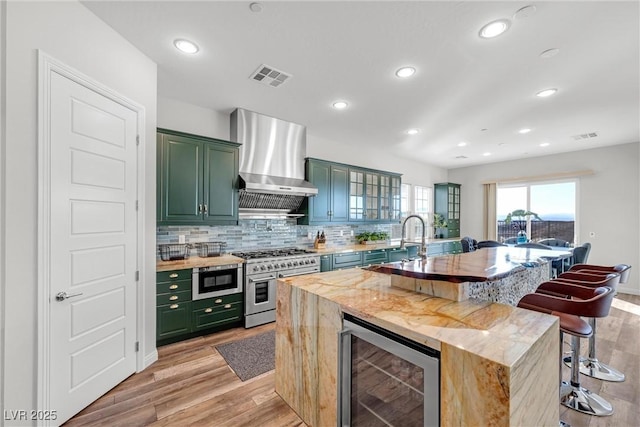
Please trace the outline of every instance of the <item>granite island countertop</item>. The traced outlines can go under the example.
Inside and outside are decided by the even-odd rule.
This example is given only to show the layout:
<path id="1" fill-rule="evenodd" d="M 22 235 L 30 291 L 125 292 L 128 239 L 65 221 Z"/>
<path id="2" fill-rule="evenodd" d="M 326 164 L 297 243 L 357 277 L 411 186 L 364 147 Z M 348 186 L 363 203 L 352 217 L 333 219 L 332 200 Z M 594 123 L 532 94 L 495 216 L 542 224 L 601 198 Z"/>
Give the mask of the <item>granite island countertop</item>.
<path id="1" fill-rule="evenodd" d="M 391 275 L 360 269 L 351 269 L 300 276 L 278 280 L 276 327 L 276 391 L 309 425 L 335 425 L 339 410 L 337 404 L 337 390 L 340 354 L 336 337 L 343 328 L 342 321 L 345 312 L 375 325 L 440 351 L 440 425 L 557 426 L 559 417 L 558 392 L 559 323 L 557 317 L 501 304 L 475 300 L 452 301 L 391 286 Z"/>

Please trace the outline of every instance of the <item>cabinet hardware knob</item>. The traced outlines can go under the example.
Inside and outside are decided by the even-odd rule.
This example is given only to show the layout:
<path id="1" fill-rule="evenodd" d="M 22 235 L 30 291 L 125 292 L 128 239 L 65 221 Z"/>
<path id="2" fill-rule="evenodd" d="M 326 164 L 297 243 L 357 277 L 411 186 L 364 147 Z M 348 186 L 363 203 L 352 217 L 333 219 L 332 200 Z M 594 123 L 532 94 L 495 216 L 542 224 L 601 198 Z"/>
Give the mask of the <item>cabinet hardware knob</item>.
<path id="1" fill-rule="evenodd" d="M 206 313 L 211 313 L 213 311 L 212 308 L 207 308 L 203 311 Z"/>
<path id="2" fill-rule="evenodd" d="M 224 308 L 227 309 L 231 308 L 231 304 L 226 304 L 225 303 Z"/>
<path id="3" fill-rule="evenodd" d="M 179 306 L 179 304 L 173 304 L 168 308 L 173 309 L 177 309 Z"/>
<path id="4" fill-rule="evenodd" d="M 179 297 L 177 295 L 173 295 L 169 297 L 169 299 L 170 301 L 174 301 L 178 299 Z"/>
<path id="5" fill-rule="evenodd" d="M 178 276 L 178 274 L 177 273 L 173 273 L 169 275 L 169 278 L 177 278 Z"/>
<path id="6" fill-rule="evenodd" d="M 223 302 L 223 300 L 221 299 L 216 299 L 214 302 L 217 304 L 219 304 Z"/>
<path id="7" fill-rule="evenodd" d="M 208 212 L 208 208 L 207 204 L 204 204 L 204 213 L 207 214 Z"/>
<path id="8" fill-rule="evenodd" d="M 199 212 L 200 214 L 203 213 L 203 204 L 199 204 L 198 214 Z"/>
<path id="9" fill-rule="evenodd" d="M 172 284 L 169 288 L 169 289 L 174 290 L 178 288 L 178 285 L 174 284 Z"/>

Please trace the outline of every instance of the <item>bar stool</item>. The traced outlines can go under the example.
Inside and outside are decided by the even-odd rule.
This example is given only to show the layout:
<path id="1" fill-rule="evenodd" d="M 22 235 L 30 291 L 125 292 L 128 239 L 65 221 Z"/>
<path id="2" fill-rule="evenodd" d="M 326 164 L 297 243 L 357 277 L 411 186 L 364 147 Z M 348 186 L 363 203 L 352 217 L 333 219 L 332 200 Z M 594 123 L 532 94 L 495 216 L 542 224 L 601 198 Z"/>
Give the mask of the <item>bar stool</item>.
<path id="1" fill-rule="evenodd" d="M 619 284 L 620 283 L 625 285 L 628 281 L 631 266 L 626 264 L 619 264 L 612 266 L 605 266 L 590 264 L 582 263 L 578 263 L 571 266 L 568 271 L 579 271 L 584 270 L 590 272 L 594 272 L 617 273 L 621 275 Z"/>
<path id="2" fill-rule="evenodd" d="M 558 316 L 560 320 L 561 333 L 569 333 L 572 337 L 572 360 L 579 360 L 580 348 L 580 338 L 586 338 L 593 335 L 593 331 L 588 323 L 578 317 L 579 316 L 596 318 L 608 315 L 614 294 L 613 289 L 607 286 L 594 288 L 572 284 L 567 284 L 550 281 L 543 283 L 548 291 L 560 294 L 569 292 L 578 299 L 570 299 L 542 293 L 527 294 L 518 302 L 518 307 L 526 308 Z M 561 404 L 577 411 L 592 415 L 601 416 L 611 415 L 613 411 L 612 405 L 600 396 L 582 387 L 579 380 L 580 371 L 578 363 L 571 365 L 571 379 L 569 383 L 562 382 L 560 388 L 560 400 Z"/>
<path id="3" fill-rule="evenodd" d="M 596 355 L 596 347 L 597 323 L 595 318 L 590 318 L 589 322 L 593 330 L 593 334 L 589 339 L 589 346 L 588 357 L 580 357 L 580 372 L 585 375 L 602 380 L 614 382 L 621 382 L 625 380 L 625 374 L 606 364 L 599 361 Z M 615 292 L 621 279 L 622 275 L 617 273 L 607 273 L 603 271 L 591 270 L 578 270 L 576 271 L 571 271 L 561 274 L 556 280 L 560 282 L 592 287 L 605 286 L 611 287 Z M 567 366 L 571 366 L 571 356 L 568 356 L 563 359 Z M 546 288 L 542 287 L 541 292 Z"/>

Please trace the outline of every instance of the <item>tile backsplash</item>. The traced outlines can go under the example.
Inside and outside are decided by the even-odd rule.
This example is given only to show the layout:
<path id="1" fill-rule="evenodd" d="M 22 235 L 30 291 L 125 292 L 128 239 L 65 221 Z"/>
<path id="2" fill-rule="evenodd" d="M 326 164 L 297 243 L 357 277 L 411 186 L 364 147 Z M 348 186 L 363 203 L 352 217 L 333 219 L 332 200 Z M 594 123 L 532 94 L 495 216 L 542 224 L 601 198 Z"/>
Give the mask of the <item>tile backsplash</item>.
<path id="1" fill-rule="evenodd" d="M 355 235 L 365 231 L 383 231 L 389 233 L 392 238 L 400 238 L 399 225 L 382 224 L 314 226 L 297 225 L 295 219 L 270 220 L 241 220 L 238 226 L 163 226 L 157 227 L 157 244 L 179 243 L 179 236 L 185 235 L 185 243 L 192 243 L 212 241 L 221 241 L 227 244 L 225 252 L 257 249 L 291 247 L 312 247 L 317 232 L 325 232 L 327 247 L 337 247 L 356 244 Z"/>

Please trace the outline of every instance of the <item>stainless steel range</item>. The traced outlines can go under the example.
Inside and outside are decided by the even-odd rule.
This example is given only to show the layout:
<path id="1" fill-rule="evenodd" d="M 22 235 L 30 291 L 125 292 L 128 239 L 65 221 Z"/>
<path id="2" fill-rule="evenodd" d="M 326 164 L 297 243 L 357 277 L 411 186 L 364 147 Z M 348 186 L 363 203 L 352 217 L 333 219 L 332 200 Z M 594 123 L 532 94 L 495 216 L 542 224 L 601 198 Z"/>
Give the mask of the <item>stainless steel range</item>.
<path id="1" fill-rule="evenodd" d="M 296 248 L 273 249 L 233 252 L 232 255 L 245 259 L 244 278 L 245 312 L 245 327 L 248 328 L 275 321 L 276 295 L 276 283 L 278 278 L 282 278 L 313 273 L 320 271 L 320 256 L 314 252 Z"/>

